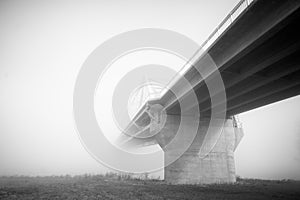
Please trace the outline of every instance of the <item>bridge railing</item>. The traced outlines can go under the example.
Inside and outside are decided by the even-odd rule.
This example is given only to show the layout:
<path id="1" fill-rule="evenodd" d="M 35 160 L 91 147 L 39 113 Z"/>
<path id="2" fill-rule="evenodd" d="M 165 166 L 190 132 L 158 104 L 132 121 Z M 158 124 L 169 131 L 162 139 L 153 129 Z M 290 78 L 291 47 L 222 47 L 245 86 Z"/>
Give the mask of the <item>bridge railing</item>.
<path id="1" fill-rule="evenodd" d="M 211 34 L 202 44 L 197 52 L 195 52 L 194 56 L 181 68 L 178 73 L 179 75 L 183 75 L 191 66 L 195 60 L 198 56 L 200 57 L 199 53 L 201 54 L 202 52 L 207 50 L 217 39 L 234 21 L 238 16 L 256 0 L 241 0 L 217 27 Z M 159 93 L 161 93 L 157 96 L 162 97 L 168 90 L 181 76 L 175 75 L 171 80 L 168 85 L 163 88 Z M 138 114 L 140 110 L 143 106 L 137 110 L 139 111 L 134 115 L 135 117 L 133 118 L 138 118 Z M 236 123 L 237 126 L 241 126 L 241 125 L 237 120 Z M 148 98 L 147 97 L 146 102 L 148 102 L 152 98 Z M 142 104 L 145 105 L 145 103 Z M 160 98 L 155 98 L 158 99 Z"/>
<path id="2" fill-rule="evenodd" d="M 207 39 L 207 40 L 203 42 L 201 46 L 200 46 L 202 50 L 204 50 L 208 49 L 209 46 L 227 29 L 239 15 L 255 0 L 241 0 L 225 18 L 217 27 L 211 34 Z"/>
<path id="3" fill-rule="evenodd" d="M 171 86 L 175 84 L 194 63 L 200 56 L 201 58 L 201 54 L 207 50 L 220 36 L 234 21 L 234 20 L 238 18 L 238 16 L 256 0 L 240 0 L 238 3 L 232 10 L 216 28 L 202 44 L 200 47 L 197 52 L 195 52 L 191 59 L 187 61 L 183 67 L 178 71 L 178 74 L 173 77 L 165 88 L 162 89 L 160 96 L 163 96 L 168 90 Z"/>

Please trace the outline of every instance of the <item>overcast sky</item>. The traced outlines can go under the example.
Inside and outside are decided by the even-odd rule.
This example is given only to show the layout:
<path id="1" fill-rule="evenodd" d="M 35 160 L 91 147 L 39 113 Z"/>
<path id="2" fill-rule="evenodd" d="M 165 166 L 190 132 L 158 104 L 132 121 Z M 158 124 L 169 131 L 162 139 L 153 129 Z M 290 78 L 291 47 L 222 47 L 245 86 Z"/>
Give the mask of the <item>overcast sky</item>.
<path id="1" fill-rule="evenodd" d="M 102 166 L 87 153 L 81 144 L 74 126 L 72 111 L 72 98 L 75 80 L 82 64 L 90 53 L 100 44 L 111 37 L 126 31 L 142 28 L 159 28 L 172 30 L 185 35 L 201 44 L 236 4 L 239 0 L 195 0 L 137 1 L 68 1 L 18 1 L 9 0 L 0 2 L 0 137 L 0 175 L 12 175 L 17 174 L 36 175 L 99 173 L 109 171 L 106 167 Z M 244 127 L 245 135 L 236 152 L 236 164 L 237 174 L 246 177 L 270 178 L 274 179 L 289 178 L 300 179 L 300 106 L 300 96 L 239 115 Z"/>

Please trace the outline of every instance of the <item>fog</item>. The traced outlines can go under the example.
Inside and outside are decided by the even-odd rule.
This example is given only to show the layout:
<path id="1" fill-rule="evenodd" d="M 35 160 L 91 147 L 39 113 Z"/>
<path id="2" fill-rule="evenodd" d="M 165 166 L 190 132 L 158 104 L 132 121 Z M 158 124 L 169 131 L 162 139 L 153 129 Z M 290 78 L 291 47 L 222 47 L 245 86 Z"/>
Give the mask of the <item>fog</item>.
<path id="1" fill-rule="evenodd" d="M 230 11 L 238 1 L 234 0 L 220 1 L 215 0 L 189 1 L 100 1 L 71 1 L 7 1 L 0 2 L 0 152 L 0 175 L 58 175 L 63 174 L 104 173 L 110 170 L 93 159 L 83 147 L 76 132 L 72 112 L 72 98 L 75 80 L 82 64 L 90 53 L 100 44 L 115 35 L 131 30 L 150 27 L 173 30 L 189 37 L 200 44 L 207 38 L 214 29 Z M 236 152 L 236 164 L 237 174 L 243 177 L 251 177 L 276 179 L 289 178 L 300 179 L 300 96 L 241 114 L 240 118 L 243 124 L 245 135 Z"/>

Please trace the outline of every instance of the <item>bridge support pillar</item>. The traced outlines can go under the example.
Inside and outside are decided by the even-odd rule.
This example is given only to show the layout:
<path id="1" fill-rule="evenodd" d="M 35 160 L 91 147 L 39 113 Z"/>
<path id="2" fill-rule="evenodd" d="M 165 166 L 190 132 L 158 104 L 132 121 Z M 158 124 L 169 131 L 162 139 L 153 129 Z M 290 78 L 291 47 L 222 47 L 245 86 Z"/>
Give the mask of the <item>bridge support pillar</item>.
<path id="1" fill-rule="evenodd" d="M 234 126 L 232 119 L 226 119 L 223 130 L 217 140 L 209 140 L 207 141 L 214 143 L 210 145 L 213 148 L 203 157 L 199 156 L 200 147 L 203 145 L 204 138 L 210 121 L 201 120 L 192 118 L 188 120 L 198 120 L 199 126 L 196 137 L 195 137 L 193 142 L 187 150 L 174 162 L 167 166 L 168 161 L 176 156 L 178 157 L 177 152 L 172 150 L 165 152 L 164 158 L 166 165 L 164 172 L 164 178 L 166 182 L 174 184 L 199 184 L 222 183 L 232 183 L 236 181 L 234 151 L 243 135 L 242 129 Z M 168 116 L 168 118 L 165 126 L 162 130 L 160 136 L 157 140 L 162 145 L 166 140 L 169 137 L 173 134 L 180 121 L 180 116 Z M 189 124 L 185 124 L 183 130 L 188 135 Z M 181 142 L 184 144 L 185 140 Z"/>

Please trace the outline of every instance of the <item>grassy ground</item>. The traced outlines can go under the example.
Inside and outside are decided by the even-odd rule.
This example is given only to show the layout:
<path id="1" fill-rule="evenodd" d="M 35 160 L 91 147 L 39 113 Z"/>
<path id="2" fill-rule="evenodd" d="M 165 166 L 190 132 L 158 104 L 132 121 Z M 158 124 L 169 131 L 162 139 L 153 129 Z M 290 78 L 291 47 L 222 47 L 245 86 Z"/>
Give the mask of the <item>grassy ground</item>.
<path id="1" fill-rule="evenodd" d="M 237 183 L 233 184 L 199 185 L 168 185 L 162 181 L 154 180 L 136 180 L 131 178 L 127 178 L 115 176 L 83 176 L 71 177 L 67 176 L 61 177 L 0 177 L 0 199 L 89 199 L 181 199 L 244 199 L 300 199 L 300 182 L 294 181 L 275 181 L 244 179 L 239 179 Z"/>

